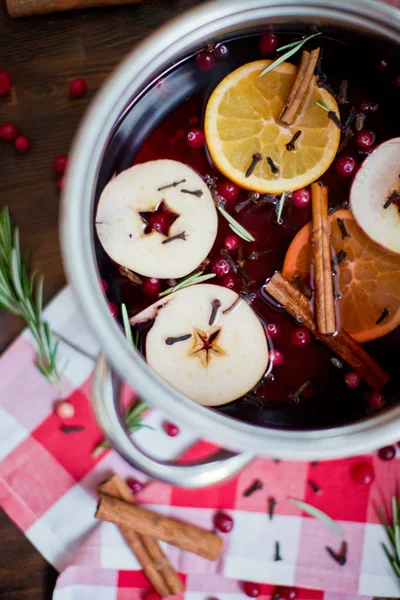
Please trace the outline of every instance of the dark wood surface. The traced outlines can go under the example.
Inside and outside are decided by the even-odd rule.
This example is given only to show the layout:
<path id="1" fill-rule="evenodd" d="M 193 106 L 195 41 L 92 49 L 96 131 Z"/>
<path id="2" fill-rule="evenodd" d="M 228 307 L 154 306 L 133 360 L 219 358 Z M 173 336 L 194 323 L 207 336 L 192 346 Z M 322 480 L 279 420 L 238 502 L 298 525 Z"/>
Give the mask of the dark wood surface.
<path id="1" fill-rule="evenodd" d="M 49 300 L 64 284 L 58 239 L 58 221 L 59 195 L 56 178 L 52 169 L 53 157 L 61 153 L 67 153 L 76 128 L 91 98 L 110 72 L 136 43 L 172 16 L 191 6 L 198 4 L 200 0 L 144 0 L 141 5 L 66 13 L 13 21 L 7 15 L 4 2 L 0 1 L 0 69 L 7 69 L 12 75 L 14 83 L 11 95 L 0 98 L 0 122 L 15 122 L 24 134 L 29 136 L 32 146 L 26 155 L 18 155 L 11 144 L 0 142 L 0 206 L 9 205 L 13 218 L 20 227 L 23 246 L 31 248 L 34 267 L 45 275 L 45 301 Z M 8 518 L 0 510 L 0 600 L 39 600 L 51 598 L 57 574 L 35 550 Z M 0 311 L 0 352 L 4 350 L 23 327 L 20 320 Z M 89 87 L 89 94 L 83 99 L 71 100 L 68 95 L 68 82 L 75 77 L 85 77 Z"/>

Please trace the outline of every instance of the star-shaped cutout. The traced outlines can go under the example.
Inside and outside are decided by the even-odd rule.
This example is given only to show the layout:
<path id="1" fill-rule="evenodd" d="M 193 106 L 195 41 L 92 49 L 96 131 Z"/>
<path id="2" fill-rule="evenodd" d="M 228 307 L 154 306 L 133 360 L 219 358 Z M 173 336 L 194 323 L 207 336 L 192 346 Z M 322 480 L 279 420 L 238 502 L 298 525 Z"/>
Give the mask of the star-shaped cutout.
<path id="1" fill-rule="evenodd" d="M 219 356 L 223 356 L 227 354 L 217 343 L 223 328 L 217 326 L 212 327 L 206 332 L 195 327 L 193 335 L 194 340 L 194 344 L 188 355 L 189 356 L 193 356 L 199 358 L 203 367 L 207 368 L 212 355 Z"/>

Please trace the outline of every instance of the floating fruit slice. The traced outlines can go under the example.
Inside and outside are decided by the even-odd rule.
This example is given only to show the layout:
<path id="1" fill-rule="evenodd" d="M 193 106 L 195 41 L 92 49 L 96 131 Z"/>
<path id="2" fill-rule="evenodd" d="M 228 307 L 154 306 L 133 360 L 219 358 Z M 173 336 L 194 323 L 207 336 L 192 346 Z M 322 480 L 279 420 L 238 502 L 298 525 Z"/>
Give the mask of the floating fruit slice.
<path id="1" fill-rule="evenodd" d="M 157 160 L 136 165 L 124 171 L 110 181 L 101 194 L 96 215 L 96 229 L 103 248 L 114 261 L 141 275 L 154 278 L 180 278 L 190 273 L 206 258 L 212 247 L 216 237 L 218 221 L 215 205 L 208 187 L 195 171 L 182 163 L 171 160 Z M 161 208 L 165 212 L 157 213 L 157 217 L 164 216 L 162 223 L 167 222 L 166 234 L 146 225 L 151 222 L 151 215 Z"/>
<path id="2" fill-rule="evenodd" d="M 317 101 L 325 103 L 327 109 L 339 115 L 339 109 L 333 96 L 313 83 L 310 87 L 293 127 L 285 127 L 277 122 L 297 71 L 294 65 L 284 62 L 262 77 L 260 73 L 273 61 L 261 60 L 246 64 L 231 73 L 216 87 L 207 104 L 205 118 L 205 129 L 207 145 L 213 160 L 220 171 L 231 180 L 243 187 L 263 193 L 281 193 L 285 191 L 299 189 L 318 179 L 328 168 L 336 155 L 340 138 L 340 130 L 328 117 L 328 113 L 317 105 Z M 245 177 L 254 156 L 258 154 L 262 157 L 250 175 Z M 287 150 L 286 146 L 298 131 L 302 131 L 292 151 Z M 273 164 L 280 170 L 274 174 L 266 157 L 271 157 Z"/>
<path id="3" fill-rule="evenodd" d="M 400 138 L 394 138 L 380 145 L 366 158 L 356 176 L 351 189 L 350 204 L 354 217 L 367 236 L 383 248 L 395 254 L 400 254 L 400 212 L 398 202 L 400 198 Z"/>
<path id="4" fill-rule="evenodd" d="M 340 326 L 357 341 L 362 343 L 376 339 L 390 332 L 400 324 L 400 258 L 384 252 L 367 238 L 356 222 L 351 212 L 346 210 L 339 210 L 330 216 L 332 255 L 337 256 L 342 249 L 347 255 L 335 268 L 338 275 L 338 285 L 341 298 L 338 302 Z M 292 281 L 296 273 L 303 280 L 309 276 L 311 267 L 311 222 L 298 232 L 288 249 L 283 268 L 283 274 Z"/>
<path id="5" fill-rule="evenodd" d="M 223 287 L 207 284 L 199 284 L 179 291 L 159 301 L 131 319 L 131 325 L 155 319 L 146 339 L 146 360 L 162 377 L 178 390 L 202 405 L 213 406 L 225 404 L 240 397 L 252 389 L 265 373 L 268 362 L 268 346 L 262 325 L 249 305 L 233 291 Z"/>

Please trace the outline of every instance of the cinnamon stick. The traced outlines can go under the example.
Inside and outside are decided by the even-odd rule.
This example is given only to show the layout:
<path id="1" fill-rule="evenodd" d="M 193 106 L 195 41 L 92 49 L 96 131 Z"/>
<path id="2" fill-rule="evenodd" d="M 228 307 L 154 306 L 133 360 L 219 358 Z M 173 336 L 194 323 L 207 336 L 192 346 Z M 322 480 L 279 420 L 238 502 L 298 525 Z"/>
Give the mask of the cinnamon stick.
<path id="1" fill-rule="evenodd" d="M 303 101 L 312 82 L 316 66 L 318 61 L 320 50 L 318 47 L 310 52 L 306 50 L 303 51 L 297 73 L 283 109 L 278 118 L 278 121 L 284 125 L 289 126 L 293 124 Z"/>
<path id="2" fill-rule="evenodd" d="M 315 183 L 311 185 L 312 199 L 312 242 L 314 269 L 315 291 L 315 305 L 316 319 L 318 331 L 322 334 L 333 334 L 336 330 L 336 322 L 333 289 L 332 271 L 331 264 L 331 252 L 329 238 L 328 203 L 328 188 Z"/>
<path id="3" fill-rule="evenodd" d="M 173 519 L 149 510 L 102 494 L 98 506 L 95 516 L 99 519 L 112 522 L 121 527 L 132 529 L 143 535 L 148 535 L 171 544 L 179 548 L 199 555 L 210 560 L 216 560 L 222 554 L 222 539 L 213 533 L 196 526 Z"/>
<path id="4" fill-rule="evenodd" d="M 280 273 L 276 273 L 265 286 L 265 291 L 273 297 L 279 304 L 283 305 L 289 314 L 301 321 L 303 326 L 307 328 L 316 338 L 325 344 L 338 356 L 342 359 L 373 389 L 377 391 L 382 389 L 389 379 L 388 375 L 366 351 L 366 350 L 345 332 L 340 330 L 335 336 L 322 334 L 317 329 L 310 304 L 307 298 L 296 286 Z"/>
<path id="5" fill-rule="evenodd" d="M 131 529 L 121 526 L 120 531 L 141 565 L 143 570 L 156 592 L 163 597 L 179 594 L 184 591 L 184 584 L 167 557 L 162 550 L 156 539 L 150 536 L 142 535 Z M 129 503 L 135 503 L 135 499 L 127 483 L 119 475 L 114 475 L 98 487 L 98 492 L 112 497 L 117 498 Z"/>

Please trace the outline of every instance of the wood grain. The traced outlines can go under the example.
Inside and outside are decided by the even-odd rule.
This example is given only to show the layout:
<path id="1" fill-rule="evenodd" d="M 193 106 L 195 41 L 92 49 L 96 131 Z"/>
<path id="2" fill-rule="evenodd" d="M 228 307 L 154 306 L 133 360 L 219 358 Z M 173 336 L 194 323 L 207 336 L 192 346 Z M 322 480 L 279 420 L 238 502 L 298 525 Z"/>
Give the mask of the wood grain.
<path id="1" fill-rule="evenodd" d="M 105 6 L 115 6 L 127 4 L 135 4 L 141 0 L 6 0 L 9 15 L 14 18 L 18 18 L 49 13 L 60 12 L 69 10 L 91 8 Z"/>

